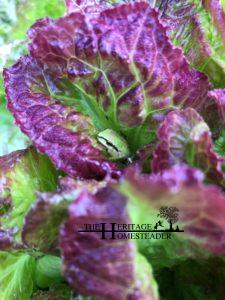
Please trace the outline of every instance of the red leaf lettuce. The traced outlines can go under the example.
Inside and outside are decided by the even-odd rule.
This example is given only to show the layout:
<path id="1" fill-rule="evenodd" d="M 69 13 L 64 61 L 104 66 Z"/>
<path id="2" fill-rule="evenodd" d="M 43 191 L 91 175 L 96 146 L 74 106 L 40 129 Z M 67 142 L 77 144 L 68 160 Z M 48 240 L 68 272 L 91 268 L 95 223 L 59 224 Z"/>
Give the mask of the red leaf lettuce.
<path id="1" fill-rule="evenodd" d="M 57 167 L 76 177 L 102 179 L 107 176 L 117 179 L 120 174 L 115 163 L 111 162 L 112 158 L 106 152 L 104 147 L 97 142 L 97 135 L 106 129 L 111 129 L 124 138 L 130 149 L 131 157 L 140 148 L 152 141 L 156 125 L 156 120 L 161 120 L 164 113 L 172 109 L 190 106 L 196 108 L 199 112 L 203 109 L 210 85 L 205 75 L 189 67 L 180 49 L 173 46 L 168 38 L 165 26 L 161 24 L 157 12 L 144 2 L 139 2 L 123 5 L 118 5 L 109 9 L 101 8 L 101 12 L 95 14 L 84 11 L 74 12 L 56 20 L 45 18 L 38 21 L 28 30 L 30 54 L 21 58 L 18 62 L 8 69 L 4 69 L 4 79 L 9 109 L 13 114 L 16 122 L 24 133 L 28 135 L 39 151 L 48 155 Z M 107 144 L 113 144 L 110 139 Z"/>

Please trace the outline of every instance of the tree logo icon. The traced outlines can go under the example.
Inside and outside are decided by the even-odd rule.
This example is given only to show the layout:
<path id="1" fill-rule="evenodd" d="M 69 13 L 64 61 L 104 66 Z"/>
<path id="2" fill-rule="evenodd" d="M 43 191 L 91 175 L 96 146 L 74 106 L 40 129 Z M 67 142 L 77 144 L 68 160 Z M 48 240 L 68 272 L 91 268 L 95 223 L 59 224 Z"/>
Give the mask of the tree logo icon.
<path id="1" fill-rule="evenodd" d="M 175 229 L 174 227 L 175 223 L 177 223 L 179 219 L 179 209 L 175 207 L 171 207 L 166 206 L 159 208 L 159 214 L 157 216 L 167 221 L 169 225 L 169 227 L 168 231 L 180 231 L 178 224 Z"/>

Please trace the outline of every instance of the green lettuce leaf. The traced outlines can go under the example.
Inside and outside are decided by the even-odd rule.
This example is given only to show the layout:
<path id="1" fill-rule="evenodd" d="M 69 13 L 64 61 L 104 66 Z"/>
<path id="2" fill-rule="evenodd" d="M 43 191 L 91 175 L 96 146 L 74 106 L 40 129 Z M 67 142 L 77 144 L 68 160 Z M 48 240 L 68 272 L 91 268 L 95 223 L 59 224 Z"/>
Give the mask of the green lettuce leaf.
<path id="1" fill-rule="evenodd" d="M 35 267 L 35 258 L 27 254 L 23 253 L 16 253 L 12 254 L 4 252 L 0 252 L 0 299 L 3 300 L 16 299 L 25 300 L 29 300 L 33 292 L 33 279 Z"/>
<path id="2" fill-rule="evenodd" d="M 221 156 L 225 156 L 225 131 L 223 130 L 217 140 L 216 140 L 214 144 L 214 148 L 215 152 L 219 154 Z"/>
<path id="3" fill-rule="evenodd" d="M 55 256 L 38 256 L 38 254 L 21 252 L 18 251 L 13 253 L 5 252 L 0 252 L 0 299 L 5 300 L 17 299 L 22 300 L 54 300 L 70 300 L 71 290 L 62 276 L 61 267 L 61 259 Z"/>
<path id="4" fill-rule="evenodd" d="M 64 280 L 62 275 L 61 266 L 61 260 L 59 257 L 51 255 L 46 255 L 44 256 L 39 258 L 36 263 L 35 272 L 35 281 L 37 286 L 41 288 L 47 288 L 53 284 L 57 284 L 63 282 Z"/>
<path id="5" fill-rule="evenodd" d="M 38 154 L 34 148 L 29 148 L 26 150 L 20 150 L 5 156 L 0 157 L 0 194 L 3 199 L 10 199 L 10 204 L 12 209 L 0 218 L 1 226 L 2 229 L 13 228 L 16 233 L 16 240 L 20 242 L 21 236 L 21 230 L 23 223 L 23 218 L 31 206 L 37 198 L 36 193 L 37 191 L 44 192 L 53 191 L 56 187 L 58 174 L 51 163 L 48 158 L 40 154 Z"/>

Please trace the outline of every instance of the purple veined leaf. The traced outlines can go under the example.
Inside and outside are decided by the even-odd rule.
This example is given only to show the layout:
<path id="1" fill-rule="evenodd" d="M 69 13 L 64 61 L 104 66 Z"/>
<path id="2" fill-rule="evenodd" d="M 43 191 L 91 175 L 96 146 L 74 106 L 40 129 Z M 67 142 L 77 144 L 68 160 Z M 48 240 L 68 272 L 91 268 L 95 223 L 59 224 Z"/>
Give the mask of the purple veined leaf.
<path id="1" fill-rule="evenodd" d="M 225 183 L 224 179 L 225 179 L 222 167 L 225 161 L 224 159 L 216 154 L 213 149 L 213 145 L 211 135 L 209 128 L 200 115 L 192 108 L 188 108 L 182 111 L 175 111 L 168 114 L 158 131 L 158 136 L 159 142 L 154 153 L 152 164 L 152 168 L 155 173 L 162 171 L 171 167 L 177 164 L 187 163 L 190 165 L 200 168 L 205 174 L 207 180 L 222 185 Z"/>
<path id="2" fill-rule="evenodd" d="M 75 83 L 79 85 L 79 70 L 77 65 L 80 61 L 84 62 L 81 72 L 91 76 L 89 80 L 92 85 L 97 83 L 97 96 L 100 103 L 106 111 L 113 105 L 115 98 L 118 106 L 117 111 L 118 116 L 125 125 L 133 125 L 140 123 L 143 114 L 148 113 L 149 107 L 157 108 L 171 105 L 171 97 L 166 97 L 175 91 L 174 102 L 179 105 L 183 100 L 190 105 L 195 100 L 199 102 L 197 105 L 201 106 L 201 98 L 208 86 L 206 78 L 195 70 L 190 70 L 180 50 L 173 47 L 168 40 L 165 29 L 157 19 L 157 14 L 144 3 L 138 3 L 124 5 L 101 13 L 99 17 L 93 20 L 92 29 L 89 31 L 82 15 L 76 16 L 77 22 L 73 22 L 75 15 L 68 16 L 55 22 L 48 20 L 39 21 L 29 30 L 29 35 L 32 40 L 30 47 L 31 53 L 38 59 L 45 62 L 51 68 L 58 58 L 63 59 L 60 72 L 75 79 Z M 128 124 L 132 121 L 127 116 L 128 111 L 137 113 L 137 119 L 133 120 L 134 124 Z M 139 11 L 139 15 L 134 24 L 130 33 L 132 19 L 128 20 L 128 15 L 136 15 Z M 143 46 L 138 48 L 138 40 L 131 41 L 131 36 L 140 38 Z M 71 44 L 73 35 L 80 41 L 78 46 Z M 96 60 L 96 56 L 100 53 L 102 60 L 102 67 Z M 92 77 L 98 70 L 100 74 L 94 83 Z M 154 25 L 147 27 L 147 23 L 150 19 L 155 20 Z M 51 31 L 51 40 L 46 40 L 46 33 Z M 156 45 L 152 39 L 152 31 L 157 32 L 155 37 Z M 162 66 L 164 75 L 162 80 L 159 75 Z M 83 30 L 76 37 L 76 32 L 81 26 Z M 146 57 L 147 53 L 153 53 L 147 60 L 140 57 Z M 57 40 L 61 40 L 61 50 L 57 45 Z M 172 77 L 176 83 L 173 89 L 171 83 Z M 70 29 L 65 36 L 65 25 Z M 106 89 L 111 93 L 110 98 L 106 95 Z M 143 108 L 143 94 L 146 94 L 144 104 Z M 189 89 L 185 85 L 186 80 L 189 84 Z M 193 90 L 190 89 L 190 81 L 193 85 Z M 117 15 L 121 15 L 121 19 L 117 19 Z M 123 18 L 126 26 L 121 23 Z M 82 50 L 82 43 L 86 44 Z M 201 92 L 197 85 L 201 85 Z M 100 46 L 96 45 L 98 39 Z M 142 73 L 136 78 L 138 72 Z M 126 31 L 129 27 L 130 34 Z M 146 39 L 141 39 L 144 34 Z M 132 45 L 137 45 L 133 50 Z M 188 76 L 185 81 L 183 76 Z M 133 103 L 129 101 L 133 97 Z M 120 25 L 125 29 L 122 31 Z M 120 42 L 124 40 L 124 44 Z"/>
<path id="3" fill-rule="evenodd" d="M 119 188 L 128 198 L 131 202 L 129 210 L 131 218 L 134 223 L 145 223 L 149 219 L 151 215 L 162 207 L 174 207 L 178 210 L 179 218 L 179 227 L 185 231 L 175 238 L 171 240 L 171 245 L 169 242 L 165 245 L 160 244 L 159 247 L 165 247 L 166 252 L 159 257 L 163 261 L 163 255 L 165 254 L 169 260 L 173 263 L 180 259 L 185 259 L 188 257 L 199 257 L 208 256 L 212 253 L 217 254 L 223 254 L 225 251 L 225 221 L 224 217 L 225 209 L 225 195 L 218 187 L 203 184 L 201 181 L 204 177 L 200 171 L 184 165 L 180 165 L 164 171 L 162 174 L 152 175 L 142 175 L 137 169 L 131 168 L 127 170 L 125 182 Z M 152 258 L 157 260 L 156 254 L 159 249 L 157 243 L 151 247 L 154 249 L 145 250 L 153 255 Z M 170 262 L 165 259 L 165 265 Z"/>
<path id="4" fill-rule="evenodd" d="M 192 21 L 192 19 L 195 14 L 195 4 L 193 0 L 193 2 L 188 0 L 178 1 L 173 1 L 175 0 L 169 1 L 158 0 L 154 1 L 150 0 L 149 2 L 151 6 L 157 10 L 160 14 L 160 18 L 163 23 L 168 27 L 169 31 L 175 31 L 176 33 L 176 38 L 179 38 L 179 34 L 183 31 L 185 26 Z"/>
<path id="5" fill-rule="evenodd" d="M 213 55 L 213 51 L 210 46 L 205 35 L 204 28 L 202 27 L 202 23 L 199 16 L 197 15 L 196 15 L 192 18 L 190 28 L 188 29 L 188 33 L 189 33 L 188 37 L 184 42 L 191 40 L 190 45 L 185 50 L 185 43 L 183 47 L 189 62 L 190 62 L 199 69 L 205 71 L 205 68 L 202 67 L 206 62 Z M 210 61 L 205 65 L 210 67 L 213 72 L 213 63 L 211 67 Z M 207 75 L 210 76 L 210 80 L 212 78 L 209 72 L 207 72 Z M 214 66 L 214 72 L 216 72 L 216 66 Z"/>
<path id="6" fill-rule="evenodd" d="M 101 179 L 108 175 L 112 170 L 115 165 L 104 158 L 101 148 L 93 138 L 92 135 L 95 131 L 89 118 L 76 111 L 67 106 L 63 106 L 50 96 L 47 84 L 53 87 L 51 88 L 56 88 L 50 77 L 46 78 L 43 74 L 43 70 L 39 64 L 34 59 L 29 56 L 24 56 L 13 66 L 8 70 L 4 71 L 5 84 L 8 101 L 8 108 L 13 114 L 16 122 L 24 133 L 28 135 L 39 151 L 48 155 L 57 167 L 76 177 L 92 178 Z M 117 170 L 112 176 L 117 176 Z"/>
<path id="7" fill-rule="evenodd" d="M 218 117 L 219 121 L 220 127 L 224 128 L 225 122 L 225 90 L 223 89 L 217 89 L 213 90 L 208 93 L 209 97 L 213 99 L 215 103 L 219 118 Z"/>
<path id="8" fill-rule="evenodd" d="M 200 59 L 198 52 L 195 57 L 195 50 L 191 55 L 191 59 L 187 53 L 187 47 L 191 52 L 191 47 L 189 49 L 190 35 L 194 40 L 194 36 L 197 40 L 197 36 L 202 42 L 202 36 L 199 30 L 200 26 L 198 18 L 198 11 L 199 5 L 194 1 L 185 0 L 177 1 L 168 1 L 158 0 L 154 1 L 150 0 L 150 5 L 154 8 L 159 12 L 161 22 L 166 26 L 170 37 L 174 44 L 180 46 L 184 49 L 185 53 L 192 63 L 196 57 L 196 59 Z M 196 45 L 193 43 L 192 47 L 196 47 L 199 52 L 201 48 L 204 48 L 204 44 Z M 201 52 L 205 55 L 204 51 Z"/>
<path id="9" fill-rule="evenodd" d="M 175 45 L 181 46 L 189 62 L 195 67 L 206 74 L 217 88 L 224 87 L 224 60 L 223 55 L 225 47 L 225 36 L 224 32 L 225 16 L 223 4 L 220 0 L 211 0 L 197 1 L 182 0 L 180 1 L 154 1 L 156 9 L 161 13 L 161 20 L 168 25 L 169 34 Z"/>
<path id="10" fill-rule="evenodd" d="M 202 1 L 203 5 L 206 9 L 211 15 L 213 23 L 221 37 L 223 41 L 224 44 L 225 42 L 225 34 L 224 30 L 225 24 L 225 13 L 221 1 L 217 0 L 204 0 Z"/>
<path id="11" fill-rule="evenodd" d="M 224 129 L 225 125 L 225 90 L 223 89 L 215 89 L 208 92 L 208 96 L 209 100 L 208 107 L 207 106 L 202 114 L 208 125 L 209 123 L 214 138 L 218 138 L 221 133 Z"/>
<path id="12" fill-rule="evenodd" d="M 209 126 L 211 130 L 212 136 L 214 140 L 219 138 L 224 128 L 225 124 L 225 96 L 224 89 L 215 89 L 208 92 L 208 103 L 206 103 L 205 107 L 201 114 L 205 121 Z"/>
<path id="13" fill-rule="evenodd" d="M 120 242 L 110 239 L 101 239 L 100 234 L 95 232 L 87 233 L 78 232 L 78 230 L 83 228 L 84 224 L 107 223 L 115 222 L 120 223 L 126 223 L 130 222 L 126 209 L 126 198 L 116 191 L 109 187 L 100 190 L 94 195 L 86 191 L 82 192 L 69 207 L 69 216 L 62 227 L 60 234 L 60 243 L 62 255 L 64 272 L 65 276 L 75 292 L 82 294 L 109 300 L 136 299 L 142 299 L 147 300 L 157 299 L 157 289 L 151 271 L 151 267 L 144 258 L 137 251 L 135 244 L 130 240 L 120 240 Z M 106 237 L 109 238 L 110 233 L 106 233 Z"/>
<path id="14" fill-rule="evenodd" d="M 80 85 L 90 93 L 94 93 L 103 109 L 110 114 L 112 109 L 122 125 L 133 126 L 140 124 L 152 109 L 172 107 L 178 105 L 191 105 L 200 108 L 205 98 L 209 85 L 205 76 L 197 71 L 190 69 L 180 49 L 173 47 L 168 38 L 165 27 L 159 22 L 157 13 L 149 7 L 147 3 L 141 2 L 121 5 L 114 8 L 102 11 L 96 18 L 86 21 L 84 16 L 80 14 L 72 14 L 54 21 L 47 19 L 38 21 L 28 32 L 31 41 L 29 47 L 32 55 L 43 63 L 47 65 L 49 69 L 56 71 L 56 64 L 60 76 L 67 75 L 76 86 Z M 85 75 L 86 80 L 81 82 L 80 77 Z M 133 118 L 128 117 L 133 113 Z M 89 85 L 87 90 L 85 83 Z M 138 116 L 134 119 L 134 113 Z"/>
<path id="15" fill-rule="evenodd" d="M 224 72 L 220 70 L 224 67 L 223 60 L 223 56 L 220 54 L 224 52 L 225 46 L 225 35 L 224 31 L 225 21 L 225 16 L 224 7 L 221 0 L 203 0 L 201 4 L 203 8 L 202 10 L 202 14 L 200 13 L 198 17 L 199 23 L 199 28 L 196 28 L 196 31 L 202 32 L 202 39 L 198 40 L 196 38 L 196 43 L 200 42 L 205 51 L 201 51 L 204 52 L 204 60 L 207 56 L 208 62 L 205 60 L 206 67 L 206 72 L 209 77 L 214 81 L 214 85 L 218 87 L 224 87 L 223 82 L 223 76 L 222 79 L 220 74 Z M 216 38 L 212 38 L 212 34 L 214 37 L 216 33 Z M 210 57 L 211 59 L 214 62 L 210 62 Z M 204 17 L 205 14 L 208 17 Z M 212 41 L 210 41 L 210 36 L 211 38 Z M 208 67 L 208 73 L 207 71 Z"/>
<path id="16" fill-rule="evenodd" d="M 61 223 L 68 217 L 68 207 L 72 201 L 76 198 L 83 189 L 87 190 L 91 193 L 96 193 L 98 190 L 106 185 L 106 181 L 85 180 L 81 181 L 68 177 L 64 177 L 60 179 L 58 191 L 50 193 L 37 193 L 37 200 L 26 215 L 23 222 L 22 237 L 23 243 L 29 247 L 34 248 L 44 253 L 59 254 L 58 236 Z"/>
<path id="17" fill-rule="evenodd" d="M 221 110 L 219 107 L 218 101 L 215 101 L 215 97 L 213 96 L 213 92 L 218 90 L 208 91 L 208 100 L 206 104 L 205 102 L 205 106 L 201 113 L 201 115 L 204 120 L 209 127 L 211 131 L 211 133 L 213 140 L 218 138 L 221 133 L 222 129 L 223 131 L 224 124 L 223 119 L 221 115 Z"/>

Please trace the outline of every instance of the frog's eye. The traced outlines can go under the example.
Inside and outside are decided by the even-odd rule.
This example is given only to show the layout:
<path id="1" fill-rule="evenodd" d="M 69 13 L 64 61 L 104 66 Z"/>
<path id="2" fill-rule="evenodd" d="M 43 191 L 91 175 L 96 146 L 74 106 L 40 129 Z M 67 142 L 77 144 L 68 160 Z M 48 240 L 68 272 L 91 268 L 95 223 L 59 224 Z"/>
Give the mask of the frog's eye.
<path id="1" fill-rule="evenodd" d="M 110 154 L 113 159 L 121 159 L 126 157 L 129 156 L 129 149 L 125 139 L 116 132 L 110 129 L 106 129 L 98 134 L 98 141 L 107 148 L 108 153 Z"/>

